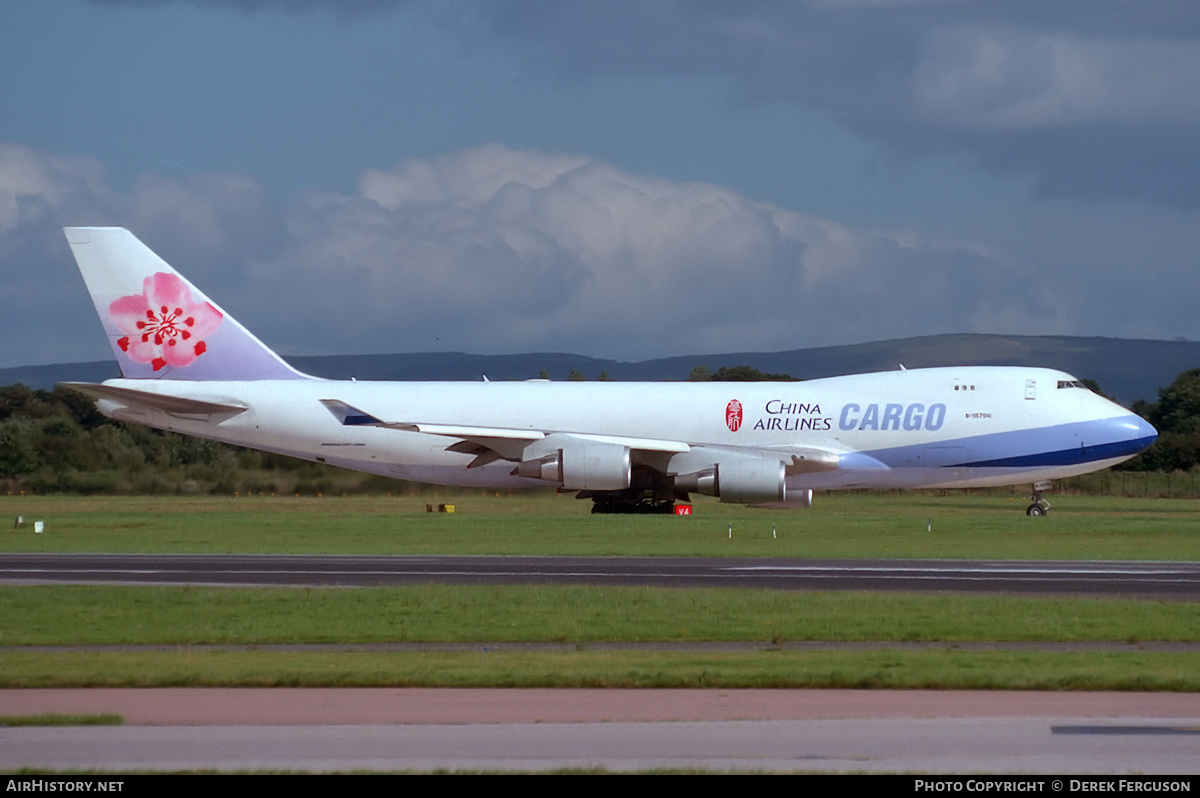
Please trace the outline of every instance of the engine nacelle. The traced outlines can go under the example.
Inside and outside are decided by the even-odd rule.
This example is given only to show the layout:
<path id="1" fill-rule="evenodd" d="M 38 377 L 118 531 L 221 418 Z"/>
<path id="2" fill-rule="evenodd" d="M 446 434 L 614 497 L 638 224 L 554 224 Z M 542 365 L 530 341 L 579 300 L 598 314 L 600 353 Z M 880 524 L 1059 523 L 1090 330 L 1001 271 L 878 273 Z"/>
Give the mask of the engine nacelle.
<path id="1" fill-rule="evenodd" d="M 806 508 L 811 506 L 813 497 L 813 489 L 802 489 L 787 492 L 785 501 L 781 502 L 776 502 L 752 504 L 748 506 L 756 508 L 777 509 L 785 510 L 787 509 Z"/>
<path id="2" fill-rule="evenodd" d="M 739 458 L 718 463 L 717 474 L 720 501 L 724 503 L 740 503 L 744 504 L 785 501 L 786 494 L 785 465 L 781 460 L 761 458 Z"/>
<path id="3" fill-rule="evenodd" d="M 722 503 L 760 504 L 783 503 L 786 499 L 785 463 L 781 460 L 772 458 L 735 456 L 722 459 L 712 466 L 693 473 L 675 476 L 675 486 L 679 490 L 717 496 Z"/>
<path id="4" fill-rule="evenodd" d="M 630 448 L 622 445 L 591 441 L 557 433 L 528 446 L 516 472 L 521 476 L 555 482 L 569 490 L 622 490 L 630 487 L 632 470 Z"/>

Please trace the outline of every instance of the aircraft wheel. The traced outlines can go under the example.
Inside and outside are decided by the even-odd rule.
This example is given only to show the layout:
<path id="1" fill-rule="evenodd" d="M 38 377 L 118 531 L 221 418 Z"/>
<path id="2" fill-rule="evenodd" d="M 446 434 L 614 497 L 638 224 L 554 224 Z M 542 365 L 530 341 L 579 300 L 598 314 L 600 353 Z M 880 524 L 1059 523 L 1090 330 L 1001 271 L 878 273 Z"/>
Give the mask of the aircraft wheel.
<path id="1" fill-rule="evenodd" d="M 1042 505 L 1034 503 L 1029 506 L 1026 511 L 1026 515 L 1032 517 L 1038 517 L 1046 515 L 1046 510 Z"/>

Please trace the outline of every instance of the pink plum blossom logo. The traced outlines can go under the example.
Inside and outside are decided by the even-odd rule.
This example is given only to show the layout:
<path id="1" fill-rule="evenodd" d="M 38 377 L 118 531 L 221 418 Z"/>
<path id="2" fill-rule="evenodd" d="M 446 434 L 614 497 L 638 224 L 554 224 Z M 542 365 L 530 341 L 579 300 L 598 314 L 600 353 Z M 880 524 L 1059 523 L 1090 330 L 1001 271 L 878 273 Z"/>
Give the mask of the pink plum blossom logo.
<path id="1" fill-rule="evenodd" d="M 109 305 L 110 318 L 124 335 L 116 343 L 133 361 L 150 364 L 156 372 L 168 365 L 175 367 L 187 367 L 207 350 L 205 339 L 220 325 L 223 315 L 208 302 L 196 299 L 187 284 L 177 275 L 159 272 L 144 279 L 142 294 L 121 297 Z"/>

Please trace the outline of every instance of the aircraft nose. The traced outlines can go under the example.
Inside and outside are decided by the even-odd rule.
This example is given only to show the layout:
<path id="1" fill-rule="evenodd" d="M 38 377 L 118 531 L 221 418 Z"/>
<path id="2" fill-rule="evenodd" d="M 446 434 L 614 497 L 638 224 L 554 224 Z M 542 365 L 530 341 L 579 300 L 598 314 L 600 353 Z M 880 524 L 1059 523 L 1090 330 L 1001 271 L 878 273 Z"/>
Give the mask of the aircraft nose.
<path id="1" fill-rule="evenodd" d="M 1084 458 L 1090 460 L 1106 460 L 1112 458 L 1128 459 L 1148 449 L 1155 441 L 1158 434 L 1154 427 L 1139 416 L 1121 407 L 1121 413 L 1092 421 L 1088 425 L 1088 431 L 1082 436 Z"/>
<path id="2" fill-rule="evenodd" d="M 1122 454 L 1135 455 L 1149 448 L 1155 441 L 1158 435 L 1157 430 L 1138 415 L 1130 413 L 1110 420 L 1104 424 L 1111 439 L 1114 443 L 1113 449 L 1119 449 Z"/>
<path id="3" fill-rule="evenodd" d="M 1143 451 L 1151 446 L 1157 438 L 1158 434 L 1156 429 L 1150 424 L 1139 416 L 1133 415 L 1131 419 L 1131 425 L 1133 428 L 1132 439 L 1139 443 L 1143 444 L 1141 451 Z"/>

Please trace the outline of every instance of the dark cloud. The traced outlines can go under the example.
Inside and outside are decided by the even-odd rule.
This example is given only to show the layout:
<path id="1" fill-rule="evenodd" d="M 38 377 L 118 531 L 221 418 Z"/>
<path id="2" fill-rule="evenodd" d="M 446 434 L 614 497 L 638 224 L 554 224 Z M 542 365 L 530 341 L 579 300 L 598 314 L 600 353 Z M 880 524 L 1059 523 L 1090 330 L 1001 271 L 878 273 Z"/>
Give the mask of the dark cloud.
<path id="1" fill-rule="evenodd" d="M 970 153 L 994 173 L 1032 175 L 1043 194 L 1076 197 L 1133 197 L 1186 206 L 1200 205 L 1200 181 L 1183 182 L 1174 170 L 1196 166 L 1193 143 L 1200 128 L 1200 16 L 1191 2 L 991 2 L 828 0 L 824 2 L 715 4 L 661 2 L 621 4 L 521 2 L 471 5 L 470 23 L 460 26 L 462 36 L 505 40 L 531 64 L 584 76 L 613 71 L 664 71 L 676 74 L 712 74 L 730 77 L 744 99 L 797 103 L 824 108 L 861 135 L 912 155 L 945 152 Z"/>
<path id="2" fill-rule="evenodd" d="M 304 13 L 314 11 L 325 11 L 342 18 L 359 18 L 394 8 L 412 5 L 411 0 L 88 0 L 94 4 L 110 6 L 143 7 L 186 4 L 201 8 L 227 9 L 246 13 L 273 12 Z"/>
<path id="3" fill-rule="evenodd" d="M 785 103 L 823 109 L 862 137 L 885 144 L 901 155 L 968 154 L 994 174 L 1030 176 L 1043 196 L 1135 198 L 1184 207 L 1200 207 L 1200 181 L 1182 181 L 1178 174 L 1196 169 L 1194 141 L 1200 131 L 1200 17 L 1193 0 L 1133 3 L 1122 0 L 813 0 L 806 2 L 690 2 L 667 0 L 610 3 L 579 0 L 513 0 L 509 2 L 401 0 L 93 0 L 107 4 L 148 5 L 183 2 L 196 6 L 256 12 L 328 12 L 337 17 L 359 19 L 393 9 L 413 9 L 473 47 L 510 49 L 531 69 L 568 79 L 622 73 L 726 77 L 739 101 Z"/>

